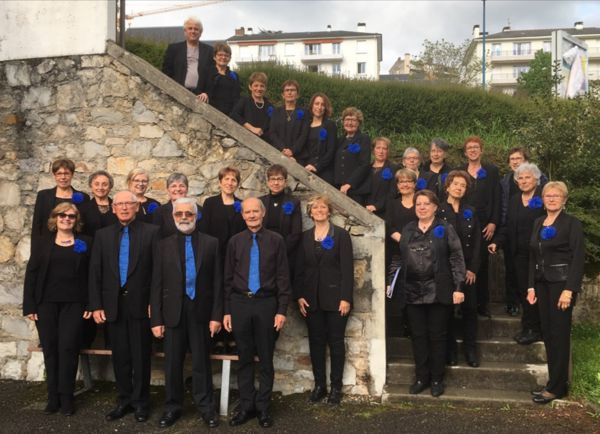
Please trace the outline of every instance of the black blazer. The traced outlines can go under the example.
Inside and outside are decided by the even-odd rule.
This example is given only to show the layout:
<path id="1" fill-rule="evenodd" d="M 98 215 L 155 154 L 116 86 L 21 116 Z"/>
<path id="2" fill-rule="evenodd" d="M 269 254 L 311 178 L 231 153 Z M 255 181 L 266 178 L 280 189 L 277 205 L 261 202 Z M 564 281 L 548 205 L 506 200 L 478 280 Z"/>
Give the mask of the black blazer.
<path id="1" fill-rule="evenodd" d="M 482 236 L 479 221 L 475 209 L 462 203 L 460 204 L 458 214 L 455 214 L 451 205 L 447 201 L 443 201 L 438 209 L 437 216 L 452 225 L 456 231 L 461 243 L 466 269 L 476 274 L 480 266 L 480 252 Z"/>
<path id="2" fill-rule="evenodd" d="M 83 224 L 82 234 L 83 233 L 93 238 L 97 230 L 110 225 L 117 223 L 118 219 L 112 210 L 112 199 L 109 197 L 109 209 L 106 214 L 102 214 L 99 209 L 95 199 L 91 199 L 91 200 L 82 204 L 79 208 Z"/>
<path id="3" fill-rule="evenodd" d="M 200 226 L 201 231 L 218 239 L 219 243 L 219 249 L 221 256 L 223 262 L 224 260 L 228 241 L 234 235 L 246 229 L 246 225 L 240 212 L 235 211 L 232 217 L 228 211 L 228 206 L 223 203 L 221 194 L 205 198 L 203 206 L 203 215 Z M 234 200 L 241 203 L 240 199 L 234 196 Z"/>
<path id="4" fill-rule="evenodd" d="M 538 218 L 534 223 L 530 244 L 529 267 L 529 287 L 535 287 L 535 282 L 543 280 L 550 282 L 565 282 L 565 288 L 576 293 L 580 292 L 584 273 L 585 251 L 583 230 L 581 222 L 574 217 L 562 211 L 556 219 L 552 226 L 556 229 L 556 234 L 552 239 L 542 240 L 540 234 L 545 216 Z"/>
<path id="5" fill-rule="evenodd" d="M 185 254 L 185 243 L 183 234 L 177 233 L 159 241 L 159 247 L 154 264 L 151 297 L 151 326 L 165 325 L 167 327 L 177 327 L 180 322 L 184 297 L 186 297 Z M 207 323 L 211 320 L 221 322 L 223 318 L 223 276 L 217 239 L 197 231 L 192 234 L 197 275 L 196 280 L 196 295 L 193 301 L 194 305 L 195 320 L 199 323 Z"/>
<path id="6" fill-rule="evenodd" d="M 307 158 L 305 147 L 308 136 L 310 125 L 305 109 L 298 107 L 292 112 L 289 128 L 286 135 L 287 113 L 284 107 L 278 107 L 273 110 L 269 126 L 269 142 L 276 148 L 281 151 L 286 147 L 291 150 L 296 160 L 303 161 Z"/>
<path id="7" fill-rule="evenodd" d="M 318 129 L 316 135 L 311 133 L 310 121 L 309 124 L 309 133 L 307 139 L 307 143 L 305 147 L 306 151 L 306 159 L 305 164 L 311 164 L 317 169 L 316 174 L 328 183 L 333 184 L 333 161 L 335 156 L 337 135 L 337 128 L 334 122 L 329 119 L 324 119 L 321 126 Z M 321 134 L 321 129 L 325 130 L 325 134 Z"/>
<path id="8" fill-rule="evenodd" d="M 42 190 L 37 193 L 32 221 L 31 244 L 32 252 L 37 244 L 37 242 L 42 235 L 47 235 L 51 234 L 47 226 L 47 222 L 52 210 L 57 205 L 56 196 L 57 187 L 54 188 Z M 82 194 L 84 199 L 81 203 L 82 204 L 90 200 L 89 195 L 88 195 L 73 188 L 73 193 L 78 193 Z M 78 207 L 81 204 L 77 204 Z"/>
<path id="9" fill-rule="evenodd" d="M 500 222 L 500 180 L 498 168 L 492 165 L 482 164 L 481 167 L 486 171 L 486 176 L 478 179 L 471 177 L 473 183 L 464 199 L 465 202 L 476 209 L 481 226 L 484 227 L 489 223 L 493 223 L 498 226 Z M 468 172 L 468 165 L 464 165 L 460 169 Z"/>
<path id="10" fill-rule="evenodd" d="M 170 201 L 156 209 L 152 215 L 152 224 L 160 227 L 159 234 L 159 238 L 162 239 L 167 237 L 178 232 L 172 215 L 173 211 L 173 205 L 171 201 Z"/>
<path id="11" fill-rule="evenodd" d="M 42 302 L 46 281 L 46 277 L 50 260 L 51 251 L 56 239 L 56 233 L 50 233 L 43 236 L 39 239 L 38 247 L 32 251 L 25 273 L 23 303 L 23 315 L 28 315 L 33 313 L 37 313 L 37 306 Z M 81 301 L 83 304 L 87 303 L 88 291 L 88 272 L 90 256 L 92 248 L 92 238 L 85 235 L 76 235 L 76 238 L 86 243 L 86 251 L 77 255 L 74 265 L 78 278 L 78 284 L 81 291 Z"/>
<path id="12" fill-rule="evenodd" d="M 440 200 L 444 200 L 447 196 L 445 189 L 445 181 L 447 176 L 449 172 L 453 170 L 445 161 L 438 174 L 430 170 L 431 161 L 426 161 L 422 166 L 420 172 L 429 174 L 427 181 L 427 189 L 433 192 L 437 195 Z"/>
<path id="13" fill-rule="evenodd" d="M 278 229 L 276 232 L 283 236 L 286 244 L 288 258 L 292 257 L 296 250 L 302 234 L 302 219 L 299 199 L 296 198 L 288 194 L 284 194 L 281 201 L 282 205 L 290 201 L 293 205 L 293 210 L 291 214 L 287 214 L 282 210 L 280 214 L 280 219 Z M 265 216 L 263 222 L 267 222 L 270 206 L 271 194 L 265 195 L 260 197 L 260 198 L 265 206 L 267 214 Z"/>
<path id="14" fill-rule="evenodd" d="M 371 163 L 359 167 L 351 176 L 348 183 L 352 186 L 350 192 L 357 195 L 361 195 L 365 196 L 365 205 L 371 205 L 375 206 L 377 215 L 382 216 L 385 211 L 386 203 L 390 196 L 392 189 L 396 188 L 395 183 L 395 173 L 398 168 L 388 160 L 386 160 L 383 167 L 374 175 Z M 388 179 L 384 179 L 384 170 L 386 175 L 390 175 Z"/>
<path id="15" fill-rule="evenodd" d="M 164 56 L 162 72 L 184 86 L 187 72 L 187 41 L 170 44 L 167 48 Z M 204 92 L 209 92 L 210 76 L 210 69 L 214 64 L 214 48 L 208 45 L 199 41 L 198 77 L 199 75 L 198 86 L 192 91 L 197 95 Z"/>
<path id="16" fill-rule="evenodd" d="M 104 309 L 108 323 L 117 320 L 119 294 L 120 290 L 119 256 L 120 238 L 122 226 L 120 222 L 97 231 L 90 261 L 89 282 L 89 299 L 88 310 L 94 311 Z M 148 306 L 150 302 L 150 294 L 153 262 L 157 247 L 159 227 L 135 220 L 129 224 L 130 248 L 128 274 L 125 288 L 128 292 L 127 297 L 127 304 L 131 318 L 142 319 L 148 317 Z"/>
<path id="17" fill-rule="evenodd" d="M 323 249 L 319 259 L 315 250 L 314 227 L 303 232 L 301 242 L 296 261 L 294 283 L 294 299 L 304 298 L 309 304 L 308 310 L 338 311 L 341 299 L 353 304 L 354 267 L 353 262 L 353 252 L 351 239 L 349 233 L 343 229 L 332 224 L 329 235 L 334 241 L 333 247 L 329 250 Z"/>
<path id="18" fill-rule="evenodd" d="M 238 75 L 234 72 L 227 68 L 225 75 L 220 74 L 215 66 L 212 66 L 210 72 L 210 78 L 211 82 L 209 88 L 209 104 L 228 116 L 236 103 L 240 98 L 241 87 Z"/>
<path id="19" fill-rule="evenodd" d="M 153 223 L 153 216 L 160 206 L 160 204 L 157 200 L 147 197 L 146 196 L 147 201 L 140 204 L 138 211 L 136 215 L 136 220 L 141 221 L 148 223 Z"/>
<path id="20" fill-rule="evenodd" d="M 345 135 L 338 139 L 334 162 L 334 185 L 338 187 L 346 184 L 357 169 L 362 166 L 370 164 L 371 148 L 371 141 L 368 135 L 362 133 L 359 130 L 353 138 L 347 138 Z M 360 148 L 359 152 L 353 153 L 348 150 L 349 144 L 358 144 Z"/>

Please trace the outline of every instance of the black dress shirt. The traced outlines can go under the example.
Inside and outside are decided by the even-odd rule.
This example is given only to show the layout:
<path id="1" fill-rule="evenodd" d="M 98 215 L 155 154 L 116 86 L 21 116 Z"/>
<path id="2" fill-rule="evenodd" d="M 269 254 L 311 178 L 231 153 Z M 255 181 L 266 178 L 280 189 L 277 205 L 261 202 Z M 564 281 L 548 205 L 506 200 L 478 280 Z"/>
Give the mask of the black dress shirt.
<path id="1" fill-rule="evenodd" d="M 304 164 L 307 159 L 307 154 L 305 147 L 309 131 L 310 125 L 305 109 L 298 107 L 289 114 L 284 107 L 279 107 L 274 109 L 269 126 L 269 142 L 276 148 L 281 151 L 286 148 L 291 150 L 295 159 L 301 164 Z"/>

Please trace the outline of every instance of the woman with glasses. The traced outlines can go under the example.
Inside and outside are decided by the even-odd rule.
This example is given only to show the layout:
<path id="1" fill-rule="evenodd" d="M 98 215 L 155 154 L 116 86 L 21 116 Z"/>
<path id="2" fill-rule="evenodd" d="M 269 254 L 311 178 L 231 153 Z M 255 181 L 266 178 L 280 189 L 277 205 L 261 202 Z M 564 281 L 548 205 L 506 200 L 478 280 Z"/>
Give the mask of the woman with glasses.
<path id="1" fill-rule="evenodd" d="M 231 49 L 229 45 L 225 43 L 217 43 L 214 47 L 214 58 L 215 64 L 211 69 L 211 83 L 209 87 L 209 104 L 228 116 L 229 114 L 240 97 L 241 88 L 239 78 L 236 72 L 230 70 L 229 65 L 231 58 Z"/>
<path id="2" fill-rule="evenodd" d="M 173 218 L 173 202 L 181 197 L 186 197 L 188 192 L 188 179 L 183 173 L 172 173 L 167 180 L 167 190 L 169 201 L 158 208 L 152 214 L 152 223 L 160 227 L 159 235 L 160 239 L 164 238 L 178 232 Z M 201 215 L 201 211 L 199 211 L 199 216 Z"/>
<path id="3" fill-rule="evenodd" d="M 426 188 L 437 194 L 442 202 L 445 197 L 445 180 L 448 173 L 452 170 L 446 162 L 447 153 L 450 146 L 448 142 L 441 138 L 433 138 L 430 144 L 429 153 L 429 160 L 424 163 L 422 168 L 423 172 L 430 173 L 431 175 Z"/>
<path id="4" fill-rule="evenodd" d="M 59 411 L 67 417 L 75 413 L 74 400 L 74 393 L 80 343 L 83 327 L 83 320 L 91 318 L 91 312 L 86 311 L 89 258 L 92 240 L 89 236 L 75 234 L 81 230 L 80 214 L 76 206 L 68 201 L 58 204 L 51 212 L 47 223 L 48 233 L 41 236 L 36 249 L 32 250 L 25 274 L 23 302 L 23 314 L 35 322 L 43 352 L 48 392 L 47 404 L 44 411 L 47 415 Z"/>
<path id="5" fill-rule="evenodd" d="M 418 149 L 412 147 L 408 147 L 403 151 L 402 162 L 403 167 L 414 171 L 417 176 L 415 187 L 416 191 L 428 189 L 433 180 L 434 177 L 431 172 L 427 172 L 421 169 L 422 157 Z"/>
<path id="6" fill-rule="evenodd" d="M 152 223 L 153 213 L 157 210 L 160 205 L 158 201 L 145 195 L 149 186 L 149 174 L 144 168 L 136 168 L 130 171 L 126 179 L 128 190 L 135 194 L 137 199 L 140 204 L 136 218 L 139 221 L 143 221 L 147 223 Z"/>
<path id="7" fill-rule="evenodd" d="M 543 204 L 547 214 L 538 218 L 534 223 L 530 242 L 529 281 L 527 299 L 530 304 L 538 304 L 542 333 L 547 356 L 549 378 L 545 387 L 540 391 L 533 392 L 533 402 L 543 404 L 567 395 L 569 382 L 570 339 L 572 314 L 577 295 L 581 290 L 584 271 L 585 252 L 583 231 L 581 222 L 564 211 L 568 195 L 568 189 L 563 182 L 551 181 L 546 184 L 542 191 Z"/>

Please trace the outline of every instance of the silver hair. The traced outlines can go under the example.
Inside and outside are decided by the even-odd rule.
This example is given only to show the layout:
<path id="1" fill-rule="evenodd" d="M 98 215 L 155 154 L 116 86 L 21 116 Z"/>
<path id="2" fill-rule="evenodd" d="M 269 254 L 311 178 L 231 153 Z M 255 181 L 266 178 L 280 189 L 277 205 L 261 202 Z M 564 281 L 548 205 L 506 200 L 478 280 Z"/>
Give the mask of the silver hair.
<path id="1" fill-rule="evenodd" d="M 130 195 L 131 199 L 131 201 L 136 202 L 138 202 L 138 198 L 137 197 L 134 193 L 129 190 L 122 190 L 118 192 L 112 197 L 114 198 L 118 195 L 122 193 L 127 193 Z"/>
<path id="2" fill-rule="evenodd" d="M 431 139 L 430 148 L 431 150 L 431 145 L 435 145 L 436 146 L 445 152 L 447 152 L 450 146 L 448 142 L 442 138 L 437 138 Z"/>
<path id="3" fill-rule="evenodd" d="M 198 213 L 198 206 L 196 200 L 196 199 L 188 197 L 182 197 L 177 199 L 176 199 L 173 204 L 173 215 L 175 214 L 177 205 L 184 204 L 191 204 L 195 215 L 199 214 Z"/>
<path id="4" fill-rule="evenodd" d="M 167 188 L 172 184 L 175 182 L 182 182 L 187 187 L 189 187 L 188 179 L 184 174 L 176 172 L 172 174 L 168 177 L 166 185 L 167 185 Z"/>
<path id="5" fill-rule="evenodd" d="M 242 201 L 242 210 L 243 208 L 243 204 L 246 200 L 251 199 L 255 199 L 259 202 L 260 208 L 264 214 L 265 212 L 266 214 L 266 208 L 263 202 L 260 198 L 252 196 L 250 196 Z"/>
<path id="6" fill-rule="evenodd" d="M 531 173 L 536 180 L 538 185 L 540 184 L 541 172 L 537 165 L 533 163 L 523 163 L 514 171 L 514 180 L 517 181 L 520 175 L 525 172 Z"/>
<path id="7" fill-rule="evenodd" d="M 203 33 L 203 27 L 202 23 L 197 17 L 193 16 L 189 16 L 184 22 L 184 28 L 187 23 L 194 23 L 198 25 L 200 33 Z"/>
<path id="8" fill-rule="evenodd" d="M 420 152 L 417 148 L 413 147 L 408 147 L 404 150 L 402 158 L 404 159 L 405 158 L 410 154 L 412 154 L 416 153 L 420 160 L 421 156 Z"/>

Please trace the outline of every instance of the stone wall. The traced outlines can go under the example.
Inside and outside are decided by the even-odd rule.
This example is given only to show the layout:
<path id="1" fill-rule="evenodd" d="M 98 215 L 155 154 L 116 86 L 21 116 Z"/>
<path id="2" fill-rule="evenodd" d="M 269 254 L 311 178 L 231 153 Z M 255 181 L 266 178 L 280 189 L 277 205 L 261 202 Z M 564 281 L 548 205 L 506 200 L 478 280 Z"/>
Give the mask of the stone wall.
<path id="1" fill-rule="evenodd" d="M 177 171 L 186 174 L 190 181 L 189 193 L 202 203 L 205 198 L 218 192 L 217 172 L 226 165 L 233 165 L 242 172 L 240 196 L 263 194 L 265 190 L 264 167 L 276 162 L 286 166 L 290 174 L 290 187 L 303 198 L 315 191 L 329 193 L 337 211 L 333 221 L 351 231 L 355 262 L 355 305 L 347 327 L 347 360 L 344 378 L 345 390 L 350 393 L 380 395 L 385 381 L 386 367 L 383 287 L 384 283 L 383 222 L 347 198 L 211 107 L 196 102 L 194 96 L 142 60 L 108 42 L 107 54 L 13 61 L 0 64 L 0 311 L 0 378 L 40 380 L 44 377 L 41 353 L 30 354 L 27 349 L 37 338 L 33 324 L 21 316 L 22 281 L 30 247 L 30 229 L 33 206 L 37 191 L 54 186 L 49 163 L 61 155 L 76 161 L 75 187 L 87 191 L 86 177 L 98 168 L 108 170 L 115 178 L 115 190 L 123 189 L 126 174 L 134 167 L 143 167 L 151 173 L 150 196 L 162 201 L 166 200 L 165 181 L 170 173 Z M 305 326 L 294 304 L 289 310 L 289 320 L 277 344 L 276 359 L 276 387 L 285 393 L 302 392 L 313 385 Z"/>

